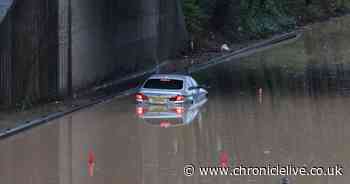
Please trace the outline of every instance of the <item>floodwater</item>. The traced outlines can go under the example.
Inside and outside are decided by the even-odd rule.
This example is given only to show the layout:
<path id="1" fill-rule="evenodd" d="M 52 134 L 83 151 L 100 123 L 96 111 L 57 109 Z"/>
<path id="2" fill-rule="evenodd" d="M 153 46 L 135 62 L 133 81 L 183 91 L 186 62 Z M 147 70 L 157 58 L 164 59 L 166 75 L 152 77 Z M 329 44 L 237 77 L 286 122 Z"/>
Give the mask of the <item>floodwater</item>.
<path id="1" fill-rule="evenodd" d="M 132 96 L 117 98 L 111 101 L 73 114 L 0 141 L 0 184 L 73 184 L 118 183 L 170 184 L 195 183 L 279 184 L 286 180 L 284 176 L 200 176 L 198 170 L 193 177 L 185 176 L 183 170 L 184 164 L 193 164 L 197 166 L 219 166 L 223 162 L 230 166 L 247 166 L 286 165 L 290 164 L 307 167 L 329 167 L 339 165 L 343 167 L 344 176 L 287 176 L 290 184 L 347 184 L 350 180 L 350 126 L 349 122 L 350 92 L 350 19 L 345 17 L 312 26 L 296 41 L 271 48 L 244 59 L 221 64 L 193 74 L 200 83 L 210 85 L 208 101 L 188 114 L 181 114 L 176 121 L 177 126 L 172 126 L 172 121 L 164 117 L 165 121 L 143 120 L 144 110 L 136 108 Z"/>

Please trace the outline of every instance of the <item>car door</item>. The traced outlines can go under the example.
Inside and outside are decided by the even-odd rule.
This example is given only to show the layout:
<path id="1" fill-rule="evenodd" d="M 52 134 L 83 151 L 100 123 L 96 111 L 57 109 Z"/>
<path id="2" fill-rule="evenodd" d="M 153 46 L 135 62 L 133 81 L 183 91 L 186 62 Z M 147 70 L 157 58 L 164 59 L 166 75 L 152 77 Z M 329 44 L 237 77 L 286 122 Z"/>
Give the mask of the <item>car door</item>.
<path id="1" fill-rule="evenodd" d="M 193 84 L 191 80 L 189 79 L 191 78 L 187 78 L 186 82 L 187 86 L 187 91 L 189 95 L 189 99 L 193 101 L 193 103 L 196 99 L 195 98 L 195 94 L 196 94 L 195 90 L 190 90 L 191 87 L 193 87 Z"/>
<path id="2" fill-rule="evenodd" d="M 200 89 L 199 88 L 197 89 L 192 90 L 193 96 L 195 100 L 196 101 L 200 100 L 198 99 L 199 97 L 199 93 Z M 190 83 L 192 87 L 198 87 L 198 85 L 196 81 L 192 78 L 189 78 Z"/>
<path id="3" fill-rule="evenodd" d="M 196 94 L 195 93 L 197 101 L 201 101 L 202 99 L 206 98 L 206 90 L 205 90 L 202 88 L 198 88 L 195 90 Z M 191 78 L 193 85 L 197 87 L 199 86 L 196 81 L 192 78 Z"/>

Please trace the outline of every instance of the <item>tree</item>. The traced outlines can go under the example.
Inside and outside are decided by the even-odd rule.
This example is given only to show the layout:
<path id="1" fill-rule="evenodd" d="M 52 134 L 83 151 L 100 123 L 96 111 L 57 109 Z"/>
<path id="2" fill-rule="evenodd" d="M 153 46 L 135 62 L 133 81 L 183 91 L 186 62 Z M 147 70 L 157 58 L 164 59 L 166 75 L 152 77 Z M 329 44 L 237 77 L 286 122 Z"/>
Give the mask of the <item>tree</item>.
<path id="1" fill-rule="evenodd" d="M 197 1 L 195 0 L 183 0 L 183 7 L 187 28 L 190 33 L 194 33 L 202 31 L 203 23 L 202 24 L 203 15 L 199 5 Z"/>

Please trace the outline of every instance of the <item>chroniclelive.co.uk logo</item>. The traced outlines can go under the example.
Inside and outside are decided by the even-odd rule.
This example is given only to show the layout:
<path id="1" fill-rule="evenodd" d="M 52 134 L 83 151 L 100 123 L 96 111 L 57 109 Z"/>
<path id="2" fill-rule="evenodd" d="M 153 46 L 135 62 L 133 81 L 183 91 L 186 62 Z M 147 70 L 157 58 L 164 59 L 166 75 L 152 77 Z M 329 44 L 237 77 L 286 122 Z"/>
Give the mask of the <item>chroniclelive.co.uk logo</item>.
<path id="1" fill-rule="evenodd" d="M 241 165 L 237 167 L 200 167 L 196 168 L 196 166 L 192 164 L 187 164 L 189 165 L 185 165 L 184 172 L 185 176 L 193 176 L 198 168 L 199 176 L 343 176 L 343 168 L 338 165 L 330 167 L 300 167 L 292 165 L 288 165 L 284 166 L 279 165 L 273 166 L 274 165 L 269 165 L 261 167 L 247 167 Z"/>

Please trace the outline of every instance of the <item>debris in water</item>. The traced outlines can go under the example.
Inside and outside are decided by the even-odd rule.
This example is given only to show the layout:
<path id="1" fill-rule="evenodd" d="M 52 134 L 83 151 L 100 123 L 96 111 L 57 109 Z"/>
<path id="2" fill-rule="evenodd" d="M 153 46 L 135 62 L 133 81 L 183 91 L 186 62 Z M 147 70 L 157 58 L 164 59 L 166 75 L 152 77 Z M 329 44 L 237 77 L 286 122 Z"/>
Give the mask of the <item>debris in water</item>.
<path id="1" fill-rule="evenodd" d="M 230 51 L 231 50 L 228 46 L 227 44 L 223 44 L 221 47 L 221 51 Z"/>
<path id="2" fill-rule="evenodd" d="M 258 97 L 258 100 L 259 104 L 262 104 L 263 100 L 263 89 L 261 88 L 259 88 L 257 93 Z"/>
<path id="3" fill-rule="evenodd" d="M 220 153 L 219 160 L 221 168 L 222 167 L 229 167 L 229 156 L 227 152 L 223 151 Z"/>
<path id="4" fill-rule="evenodd" d="M 90 177 L 94 176 L 95 159 L 95 154 L 91 151 L 89 151 L 88 160 L 88 169 L 89 175 Z"/>

